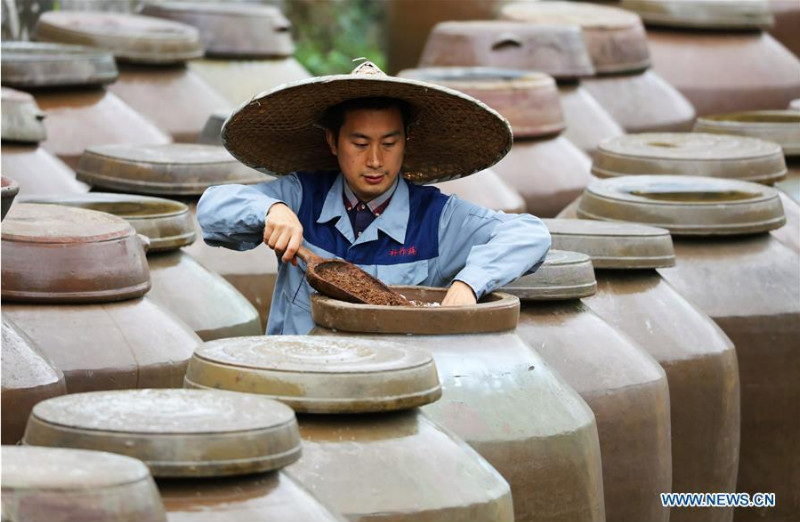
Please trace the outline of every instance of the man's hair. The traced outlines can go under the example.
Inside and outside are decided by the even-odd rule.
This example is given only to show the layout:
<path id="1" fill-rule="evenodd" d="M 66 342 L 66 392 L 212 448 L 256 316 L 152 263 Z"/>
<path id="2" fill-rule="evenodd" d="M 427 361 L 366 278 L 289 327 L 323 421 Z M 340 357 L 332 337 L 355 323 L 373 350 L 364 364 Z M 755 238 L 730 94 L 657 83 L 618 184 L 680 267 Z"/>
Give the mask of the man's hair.
<path id="1" fill-rule="evenodd" d="M 345 121 L 346 114 L 351 111 L 358 110 L 382 110 L 394 108 L 398 108 L 402 115 L 405 134 L 408 135 L 408 129 L 412 116 L 412 109 L 409 103 L 401 99 L 388 97 L 366 97 L 364 98 L 351 99 L 333 106 L 327 109 L 324 114 L 321 122 L 323 127 L 332 131 L 337 142 L 339 137 L 339 132 Z"/>

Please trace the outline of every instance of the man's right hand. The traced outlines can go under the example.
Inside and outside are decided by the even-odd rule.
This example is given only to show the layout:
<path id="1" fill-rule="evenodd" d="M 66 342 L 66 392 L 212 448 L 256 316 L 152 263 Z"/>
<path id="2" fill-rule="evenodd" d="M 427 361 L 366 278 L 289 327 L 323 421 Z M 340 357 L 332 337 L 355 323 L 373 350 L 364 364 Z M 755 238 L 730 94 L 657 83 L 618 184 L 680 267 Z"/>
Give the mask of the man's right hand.
<path id="1" fill-rule="evenodd" d="M 290 262 L 296 266 L 297 262 L 295 255 L 303 240 L 303 228 L 295 213 L 286 205 L 282 203 L 276 203 L 270 207 L 266 215 L 263 239 L 265 244 L 279 255 L 284 263 Z"/>

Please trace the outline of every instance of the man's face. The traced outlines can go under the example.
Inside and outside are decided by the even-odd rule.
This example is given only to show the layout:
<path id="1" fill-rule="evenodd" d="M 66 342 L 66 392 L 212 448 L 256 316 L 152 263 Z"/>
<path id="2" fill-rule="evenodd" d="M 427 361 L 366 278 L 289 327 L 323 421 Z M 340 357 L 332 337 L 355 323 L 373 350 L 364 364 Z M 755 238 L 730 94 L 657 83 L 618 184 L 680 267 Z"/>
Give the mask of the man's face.
<path id="1" fill-rule="evenodd" d="M 403 161 L 405 145 L 405 134 L 402 114 L 399 108 L 392 107 L 384 110 L 360 109 L 347 112 L 337 141 L 332 131 L 326 131 L 326 137 L 332 153 L 337 156 L 340 168 L 354 194 L 362 201 L 367 202 L 381 195 L 390 188 L 399 174 Z"/>

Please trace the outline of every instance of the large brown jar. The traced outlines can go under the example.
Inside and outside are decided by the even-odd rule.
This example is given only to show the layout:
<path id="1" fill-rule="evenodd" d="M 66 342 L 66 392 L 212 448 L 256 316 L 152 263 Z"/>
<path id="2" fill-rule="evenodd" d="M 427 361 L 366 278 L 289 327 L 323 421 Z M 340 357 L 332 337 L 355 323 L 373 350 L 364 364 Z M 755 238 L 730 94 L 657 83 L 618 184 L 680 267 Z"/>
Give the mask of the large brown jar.
<path id="1" fill-rule="evenodd" d="M 201 341 L 188 326 L 143 296 L 150 287 L 149 273 L 142 244 L 132 227 L 120 218 L 103 213 L 54 205 L 17 204 L 3 222 L 2 245 L 3 256 L 2 273 L 3 314 L 14 322 L 64 374 L 68 392 L 103 389 L 180 386 L 183 373 L 192 351 Z"/>
<path id="2" fill-rule="evenodd" d="M 32 341 L 4 316 L 2 323 L 2 444 L 16 444 L 22 437 L 27 419 L 33 406 L 42 400 L 67 393 L 63 373 L 55 367 L 51 361 L 41 354 Z"/>
<path id="3" fill-rule="evenodd" d="M 788 414 L 800 400 L 800 381 L 796 378 L 800 360 L 797 341 L 800 336 L 800 257 L 766 232 L 785 222 L 777 190 L 754 183 L 714 178 L 671 176 L 630 176 L 595 182 L 588 187 L 578 207 L 578 217 L 606 220 L 639 222 L 669 229 L 673 236 L 677 263 L 675 267 L 659 269 L 661 276 L 679 292 L 712 318 L 732 340 L 736 348 L 741 381 L 741 445 L 737 490 L 744 492 L 774 492 L 778 500 L 776 507 L 740 509 L 735 510 L 735 520 L 785 520 L 800 517 L 800 506 L 794 485 L 800 480 L 800 458 L 795 450 L 800 436 L 800 417 Z"/>
<path id="4" fill-rule="evenodd" d="M 291 25 L 278 8 L 266 5 L 234 3 L 229 4 L 193 3 L 170 1 L 144 4 L 141 14 L 169 19 L 190 25 L 198 29 L 205 48 L 205 58 L 188 62 L 189 70 L 195 73 L 226 98 L 232 106 L 237 106 L 259 94 L 282 84 L 308 78 L 312 75 L 292 57 L 295 48 L 290 31 Z"/>
<path id="5" fill-rule="evenodd" d="M 645 133 L 609 139 L 601 145 L 592 168 L 592 173 L 601 178 L 633 174 L 664 174 L 694 176 L 710 176 L 758 182 L 770 185 L 785 178 L 788 171 L 779 144 L 755 138 L 703 133 Z M 785 194 L 779 192 L 786 218 L 786 225 L 769 233 L 800 254 L 800 205 Z M 706 118 L 700 119 L 704 121 L 712 121 Z"/>
<path id="6" fill-rule="evenodd" d="M 180 23 L 137 15 L 87 11 L 75 12 L 51 11 L 43 14 L 38 20 L 33 33 L 34 40 L 87 45 L 111 52 L 120 63 L 119 79 L 108 88 L 137 111 L 151 120 L 163 131 L 179 142 L 194 142 L 207 119 L 213 111 L 230 109 L 230 103 L 203 80 L 188 69 L 185 62 L 203 56 L 203 47 L 196 29 Z"/>
<path id="7" fill-rule="evenodd" d="M 525 201 L 527 211 L 538 216 L 552 217 L 583 191 L 591 178 L 589 171 L 590 163 L 589 158 L 561 134 L 566 127 L 556 84 L 552 77 L 538 73 L 476 67 L 444 67 L 416 69 L 401 72 L 402 76 L 440 84 L 460 91 L 479 99 L 499 112 L 509 120 L 514 134 L 514 143 L 508 154 L 491 169 L 520 193 Z M 485 187 L 485 191 L 491 191 L 493 187 Z"/>
<path id="8" fill-rule="evenodd" d="M 675 266 L 675 256 L 670 234 L 667 230 L 626 223 L 607 223 L 596 220 L 544 220 L 552 236 L 554 248 L 583 252 L 591 257 L 597 281 L 597 293 L 582 300 L 585 305 L 608 323 L 629 336 L 662 365 L 669 383 L 672 451 L 672 490 L 676 492 L 735 492 L 739 453 L 740 410 L 739 405 L 739 377 L 736 356 L 732 343 L 712 320 L 684 298 L 657 273 L 656 268 Z M 732 520 L 733 508 L 673 508 L 670 513 L 670 521 Z"/>
<path id="9" fill-rule="evenodd" d="M 420 59 L 420 67 L 460 66 L 465 67 L 493 67 L 538 72 L 550 75 L 557 81 L 566 129 L 563 135 L 581 150 L 591 154 L 602 139 L 624 134 L 623 129 L 590 93 L 580 85 L 579 80 L 594 74 L 595 70 L 580 28 L 576 26 L 548 26 L 506 21 L 441 22 L 433 29 Z"/>
<path id="10" fill-rule="evenodd" d="M 424 351 L 385 341 L 344 338 L 297 336 L 269 336 L 215 341 L 198 348 L 187 371 L 186 386 L 232 390 L 268 396 L 280 400 L 303 414 L 299 418 L 304 458 L 288 467 L 289 474 L 350 520 L 410 521 L 414 520 L 509 521 L 514 519 L 509 486 L 488 463 L 460 440 L 422 414 L 417 407 L 437 400 L 442 394 L 432 356 Z"/>
<path id="11" fill-rule="evenodd" d="M 194 219 L 188 207 L 182 203 L 166 199 L 135 195 L 106 193 L 91 193 L 80 196 L 25 199 L 30 202 L 57 204 L 104 212 L 118 216 L 129 222 L 139 234 L 148 238 L 147 259 L 152 287 L 148 294 L 148 298 L 174 314 L 191 328 L 203 340 L 262 334 L 258 311 L 233 286 L 220 276 L 204 267 L 180 248 L 194 243 L 196 236 Z"/>
<path id="12" fill-rule="evenodd" d="M 78 177 L 95 187 L 138 194 L 158 195 L 179 199 L 188 205 L 193 216 L 196 212 L 196 202 L 208 186 L 230 183 L 252 184 L 267 181 L 271 178 L 239 163 L 223 147 L 191 144 L 172 144 L 167 146 L 120 146 L 91 148 L 87 150 L 78 167 Z M 276 257 L 264 244 L 247 252 L 212 247 L 199 240 L 184 248 L 192 257 L 209 270 L 222 276 L 240 292 L 259 312 L 264 332 L 279 264 Z M 202 231 L 197 220 L 193 218 L 197 238 L 202 238 Z"/>
<path id="13" fill-rule="evenodd" d="M 300 458 L 300 441 L 294 412 L 286 406 L 262 397 L 218 391 L 182 390 L 128 390 L 113 392 L 99 392 L 67 396 L 63 402 L 41 402 L 31 415 L 24 444 L 64 447 L 96 448 L 141 458 L 149 467 L 157 482 L 170 521 L 200 522 L 226 520 L 312 522 L 332 522 L 341 520 L 279 469 Z"/>
<path id="14" fill-rule="evenodd" d="M 594 294 L 596 287 L 590 259 L 584 254 L 552 250 L 542 267 L 534 274 L 522 277 L 503 289 L 520 297 L 521 304 L 518 334 L 529 346 L 543 357 L 588 403 L 596 417 L 602 458 L 606 518 L 614 521 L 669 520 L 669 510 L 661 505 L 660 493 L 671 492 L 672 470 L 670 428 L 670 399 L 666 376 L 656 361 L 639 346 L 591 311 L 579 298 Z"/>
<path id="15" fill-rule="evenodd" d="M 74 169 L 84 149 L 93 145 L 121 143 L 136 144 L 148 143 L 157 144 L 169 143 L 171 138 L 103 86 L 116 80 L 118 73 L 113 57 L 110 53 L 76 46 L 38 43 L 4 42 L 2 46 L 2 84 L 29 91 L 43 112 L 47 138 L 40 144 L 45 150 L 57 156 Z M 54 170 L 52 177 L 55 181 L 64 176 L 60 165 L 48 167 L 44 156 L 30 145 L 23 149 L 15 147 L 8 152 L 14 154 L 18 170 L 26 167 L 31 171 L 41 168 L 46 169 L 38 177 L 43 178 L 49 170 Z M 7 153 L 4 142 L 3 157 Z"/>
<path id="16" fill-rule="evenodd" d="M 800 254 L 800 113 L 792 110 L 780 111 L 754 111 L 707 116 L 698 120 L 694 130 L 698 132 L 740 135 L 771 141 L 780 145 L 784 153 L 788 177 L 775 183 L 792 201 L 782 195 L 782 200 L 787 220 L 787 225 L 773 232 L 781 240 Z"/>
<path id="17" fill-rule="evenodd" d="M 515 518 L 519 521 L 580 520 L 605 520 L 600 450 L 594 417 L 586 404 L 541 357 L 524 343 L 515 330 L 519 313 L 519 299 L 506 294 L 492 293 L 473 307 L 390 307 L 346 303 L 317 295 L 312 296 L 311 307 L 315 324 L 314 335 L 357 335 L 370 339 L 390 340 L 411 347 L 425 348 L 433 354 L 444 394 L 440 400 L 422 408 L 427 415 L 463 439 L 494 466 L 510 484 L 513 497 Z M 403 294 L 417 302 L 440 303 L 447 290 L 421 287 L 397 287 Z"/>
<path id="18" fill-rule="evenodd" d="M 800 96 L 800 59 L 761 29 L 772 24 L 768 1 L 736 2 L 722 2 L 711 0 L 623 0 L 621 6 L 639 14 L 648 28 L 647 35 L 654 71 L 682 93 L 694 106 L 698 115 L 745 110 L 784 109 L 791 100 Z"/>
<path id="19" fill-rule="evenodd" d="M 24 520 L 76 522 L 167 522 L 164 506 L 150 472 L 145 464 L 135 459 L 105 452 L 56 448 L 4 446 L 2 448 L 2 474 L 3 518 L 9 520 Z"/>
<path id="20" fill-rule="evenodd" d="M 17 190 L 21 189 L 24 194 L 40 195 L 45 194 L 69 194 L 88 192 L 88 187 L 84 184 L 76 181 L 74 172 L 65 164 L 39 146 L 39 142 L 46 139 L 46 131 L 43 120 L 45 115 L 39 108 L 32 96 L 26 93 L 2 87 L 2 151 L 0 155 L 2 163 L 2 172 L 17 183 Z"/>
<path id="21" fill-rule="evenodd" d="M 796 30 L 800 25 L 800 5 L 791 0 L 767 0 L 774 19 L 774 25 L 768 29 L 769 33 L 796 56 L 800 56 L 800 33 Z"/>
<path id="22" fill-rule="evenodd" d="M 461 20 L 490 20 L 495 18 L 504 0 L 465 0 L 454 2 L 450 0 L 427 0 L 423 2 L 416 0 L 388 0 L 384 3 L 385 8 L 387 39 L 387 56 L 390 74 L 395 74 L 404 69 L 416 67 L 419 62 L 426 41 L 435 25 L 441 22 Z"/>
<path id="23" fill-rule="evenodd" d="M 594 77 L 582 79 L 582 84 L 627 132 L 639 132 L 661 130 L 689 130 L 695 116 L 694 108 L 681 94 L 650 69 L 650 60 L 645 30 L 639 15 L 614 7 L 586 3 L 555 1 L 551 2 L 519 2 L 506 5 L 501 12 L 502 18 L 543 26 L 562 25 L 580 25 L 596 72 Z"/>

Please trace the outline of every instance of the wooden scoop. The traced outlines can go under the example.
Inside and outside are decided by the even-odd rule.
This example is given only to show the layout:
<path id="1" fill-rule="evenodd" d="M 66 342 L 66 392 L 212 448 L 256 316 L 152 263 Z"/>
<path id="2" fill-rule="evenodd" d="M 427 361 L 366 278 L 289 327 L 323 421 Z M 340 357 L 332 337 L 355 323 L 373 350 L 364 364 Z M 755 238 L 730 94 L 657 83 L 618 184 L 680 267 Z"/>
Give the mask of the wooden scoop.
<path id="1" fill-rule="evenodd" d="M 396 306 L 414 306 L 410 301 L 361 269 L 353 264 L 339 259 L 323 258 L 313 253 L 302 245 L 298 250 L 296 255 L 307 264 L 306 277 L 312 287 L 319 292 L 330 297 L 348 302 Z"/>

